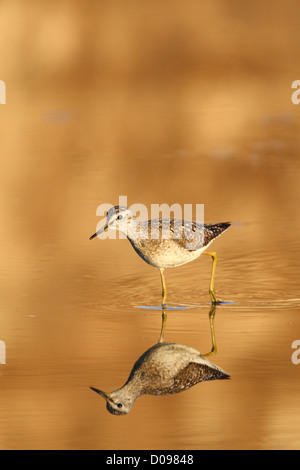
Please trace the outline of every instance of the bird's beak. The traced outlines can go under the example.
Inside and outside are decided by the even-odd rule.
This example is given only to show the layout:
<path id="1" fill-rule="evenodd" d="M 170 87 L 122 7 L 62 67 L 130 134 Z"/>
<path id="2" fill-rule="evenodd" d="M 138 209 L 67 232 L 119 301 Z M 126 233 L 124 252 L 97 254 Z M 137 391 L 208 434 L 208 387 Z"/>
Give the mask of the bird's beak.
<path id="1" fill-rule="evenodd" d="M 103 227 L 95 233 L 89 238 L 91 240 L 102 233 L 107 231 L 108 230 L 108 226 L 107 223 L 103 226 L 105 227 Z"/>
<path id="2" fill-rule="evenodd" d="M 104 392 L 93 387 L 90 387 L 90 389 L 94 391 L 101 396 L 107 401 L 108 400 L 110 400 L 110 395 L 105 392 Z"/>

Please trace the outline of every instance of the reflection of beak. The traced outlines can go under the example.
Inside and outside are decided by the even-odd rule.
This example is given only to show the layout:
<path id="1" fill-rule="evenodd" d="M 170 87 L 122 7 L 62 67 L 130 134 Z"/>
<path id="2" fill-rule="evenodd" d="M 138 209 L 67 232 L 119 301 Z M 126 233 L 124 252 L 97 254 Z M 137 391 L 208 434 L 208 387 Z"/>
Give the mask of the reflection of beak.
<path id="1" fill-rule="evenodd" d="M 105 392 L 104 392 L 93 387 L 90 387 L 90 389 L 94 391 L 103 397 L 106 401 L 109 400 L 110 400 L 110 395 Z"/>
<path id="2" fill-rule="evenodd" d="M 107 231 L 108 230 L 108 226 L 106 223 L 104 227 L 103 227 L 94 234 L 89 238 L 91 240 L 102 233 Z"/>

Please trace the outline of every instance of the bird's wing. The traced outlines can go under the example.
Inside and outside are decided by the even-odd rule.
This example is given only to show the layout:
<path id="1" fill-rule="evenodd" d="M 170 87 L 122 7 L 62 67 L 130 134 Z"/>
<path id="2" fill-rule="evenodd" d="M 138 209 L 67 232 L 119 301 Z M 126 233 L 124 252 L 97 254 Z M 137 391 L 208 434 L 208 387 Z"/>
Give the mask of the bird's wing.
<path id="1" fill-rule="evenodd" d="M 205 381 L 212 380 L 225 379 L 229 378 L 229 375 L 221 369 L 213 365 L 197 363 L 195 362 L 190 362 L 186 367 L 179 371 L 177 375 L 174 378 L 174 385 L 178 387 L 182 386 L 182 388 L 188 388 L 200 382 Z"/>

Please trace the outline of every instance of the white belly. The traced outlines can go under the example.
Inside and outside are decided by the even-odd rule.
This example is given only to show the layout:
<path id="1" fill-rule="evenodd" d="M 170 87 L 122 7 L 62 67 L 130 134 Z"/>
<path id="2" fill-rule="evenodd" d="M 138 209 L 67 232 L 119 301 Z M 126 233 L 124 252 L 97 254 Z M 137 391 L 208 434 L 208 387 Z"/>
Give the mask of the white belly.
<path id="1" fill-rule="evenodd" d="M 141 245 L 135 245 L 131 242 L 133 247 L 142 259 L 151 265 L 158 268 L 168 268 L 177 267 L 185 264 L 197 259 L 206 248 L 207 247 L 201 247 L 200 249 L 193 251 L 189 251 L 183 248 L 176 243 L 169 243 L 169 240 L 164 243 L 160 242 L 159 244 L 147 243 L 149 241 L 144 240 Z"/>

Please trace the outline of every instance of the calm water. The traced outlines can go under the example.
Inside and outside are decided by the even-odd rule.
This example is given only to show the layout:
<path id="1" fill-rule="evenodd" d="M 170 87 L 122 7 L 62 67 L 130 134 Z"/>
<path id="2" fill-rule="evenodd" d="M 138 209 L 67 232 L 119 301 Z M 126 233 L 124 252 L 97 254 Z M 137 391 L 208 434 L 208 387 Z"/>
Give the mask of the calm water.
<path id="1" fill-rule="evenodd" d="M 291 103 L 290 83 L 296 79 L 297 63 L 293 50 L 300 39 L 294 2 L 284 2 L 286 15 L 282 15 L 283 2 L 278 1 L 265 32 L 265 16 L 250 4 L 240 11 L 209 2 L 192 2 L 195 12 L 182 5 L 175 11 L 154 4 L 151 16 L 135 1 L 135 15 L 129 14 L 120 1 L 118 9 L 106 2 L 101 6 L 64 6 L 55 11 L 51 1 L 44 10 L 13 8 L 11 2 L 3 1 L 2 34 L 11 55 L 0 46 L 5 61 L 2 77 L 8 88 L 7 104 L 0 107 L 1 136 L 1 294 L 0 339 L 6 345 L 6 364 L 0 364 L 0 447 L 4 449 L 300 449 L 300 366 L 292 364 L 292 342 L 300 339 L 299 244 L 300 165 L 299 108 Z M 141 261 L 126 240 L 89 240 L 99 221 L 95 209 L 102 203 L 117 204 L 120 195 L 128 196 L 128 204 L 143 203 L 150 209 L 151 203 L 205 204 L 205 222 L 210 223 L 232 220 L 232 227 L 211 245 L 219 255 L 215 288 L 220 299 L 236 303 L 217 306 L 215 325 L 218 353 L 211 361 L 230 373 L 231 380 L 202 383 L 174 396 L 141 396 L 128 416 L 113 416 L 107 412 L 104 401 L 89 389 L 91 385 L 108 392 L 124 384 L 136 359 L 158 341 L 161 325 L 159 272 Z M 166 272 L 169 307 L 182 307 L 168 312 L 165 340 L 194 347 L 204 353 L 211 349 L 208 289 L 211 265 L 207 256 L 187 265 Z M 41 27 L 33 32 L 30 19 L 36 18 Z"/>

